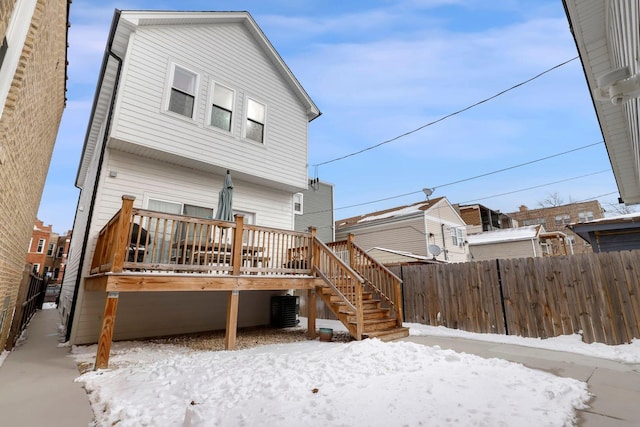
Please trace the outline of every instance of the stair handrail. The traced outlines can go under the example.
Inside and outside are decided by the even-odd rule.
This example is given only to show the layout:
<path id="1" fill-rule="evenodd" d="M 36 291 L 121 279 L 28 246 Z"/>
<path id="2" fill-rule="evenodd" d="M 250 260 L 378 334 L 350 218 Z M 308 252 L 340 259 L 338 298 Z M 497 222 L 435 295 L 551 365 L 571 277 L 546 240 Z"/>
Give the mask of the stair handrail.
<path id="1" fill-rule="evenodd" d="M 355 338 L 358 340 L 362 339 L 364 328 L 363 292 L 365 280 L 352 268 L 342 260 L 323 242 L 315 236 L 313 238 L 313 245 L 312 264 L 315 272 L 329 284 L 330 288 L 337 292 L 338 296 L 346 301 L 348 305 L 354 312 L 356 319 L 356 334 Z M 331 262 L 331 266 L 322 266 L 321 254 L 327 257 Z M 324 267 L 332 271 L 325 271 Z M 350 291 L 350 287 L 353 287 L 353 292 Z M 335 267 L 338 271 L 333 270 Z"/>
<path id="2" fill-rule="evenodd" d="M 372 257 L 354 242 L 354 235 L 350 233 L 346 241 L 332 242 L 330 246 L 336 248 L 342 248 L 349 251 L 349 257 L 351 266 L 360 276 L 364 278 L 373 291 L 385 301 L 393 308 L 396 318 L 397 326 L 401 328 L 403 319 L 402 280 L 387 268 Z M 378 282 L 388 283 L 390 289 L 386 291 L 380 287 L 382 284 Z M 374 275 L 377 272 L 379 273 L 376 281 Z M 366 262 L 358 262 L 363 259 Z M 371 270 L 364 268 L 369 266 Z"/>

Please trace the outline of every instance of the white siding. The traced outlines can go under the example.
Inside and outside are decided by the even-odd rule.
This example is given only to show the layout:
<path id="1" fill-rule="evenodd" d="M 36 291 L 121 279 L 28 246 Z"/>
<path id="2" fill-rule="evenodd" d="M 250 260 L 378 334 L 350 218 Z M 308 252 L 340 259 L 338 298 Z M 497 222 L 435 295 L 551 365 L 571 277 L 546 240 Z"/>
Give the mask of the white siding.
<path id="1" fill-rule="evenodd" d="M 218 192 L 222 186 L 224 177 L 147 159 L 136 158 L 122 152 L 108 150 L 105 156 L 101 183 L 86 251 L 84 275 L 88 274 L 98 232 L 113 216 L 121 206 L 123 193 L 135 196 L 134 207 L 145 207 L 148 197 L 191 204 L 217 209 Z M 202 301 L 217 301 L 216 297 L 189 293 L 179 299 L 185 303 L 176 308 L 175 297 L 153 296 L 149 292 L 140 295 L 153 299 L 153 310 L 137 305 L 123 305 L 123 301 L 130 301 L 133 297 L 120 298 L 117 325 L 122 334 L 117 339 L 177 333 L 172 331 L 177 328 L 180 333 L 211 329 L 213 324 L 217 328 L 223 328 L 225 324 L 213 323 L 216 318 L 210 318 L 210 308 L 200 310 Z M 234 183 L 233 209 L 255 213 L 256 224 L 276 228 L 291 229 L 293 221 L 291 194 L 284 191 L 249 184 L 236 179 Z M 104 307 L 104 294 L 86 291 L 81 287 L 78 294 L 78 306 L 71 339 L 72 343 L 93 342 L 99 330 Z M 135 317 L 138 310 L 142 316 L 154 319 L 158 312 L 169 313 L 167 318 L 178 323 L 174 326 L 158 321 L 152 321 L 148 324 L 136 318 L 137 326 L 130 325 L 128 319 Z M 262 298 L 257 300 L 255 310 L 268 312 L 267 301 Z M 216 310 L 226 310 L 226 298 L 222 307 L 215 306 Z M 250 322 L 253 317 L 243 317 L 242 322 Z M 116 177 L 108 176 L 111 171 L 118 172 Z M 159 328 L 153 329 L 154 324 Z"/>
<path id="2" fill-rule="evenodd" d="M 114 330 L 114 340 L 120 340 L 225 329 L 228 292 L 174 292 L 120 293 Z M 78 308 L 80 312 L 80 320 L 74 326 L 74 344 L 89 344 L 97 342 L 101 327 L 101 319 L 107 294 L 103 292 L 86 292 L 82 306 Z M 239 295 L 238 327 L 265 325 L 270 324 L 270 299 L 272 295 L 281 295 L 283 292 L 251 291 L 241 291 Z"/>
<path id="3" fill-rule="evenodd" d="M 260 179 L 303 189 L 307 184 L 307 132 L 308 122 L 304 108 L 280 74 L 276 71 L 266 55 L 257 46 L 245 26 L 239 23 L 230 24 L 141 27 L 137 29 L 127 53 L 121 80 L 112 137 L 151 149 L 168 152 L 182 158 L 204 162 L 223 168 L 249 174 Z M 194 121 L 164 111 L 167 79 L 172 62 L 199 73 L 200 77 L 196 103 L 196 116 Z M 232 135 L 206 126 L 208 110 L 207 106 L 209 85 L 212 81 L 216 81 L 236 91 Z M 267 114 L 264 145 L 242 139 L 245 96 L 251 96 L 267 105 Z"/>
<path id="4" fill-rule="evenodd" d="M 472 261 L 490 260 L 499 259 L 535 257 L 542 257 L 542 249 L 537 238 L 533 243 L 531 240 L 507 242 L 501 242 L 492 244 L 474 245 L 470 245 L 469 248 L 471 255 Z"/>
<path id="5" fill-rule="evenodd" d="M 439 260 L 445 260 L 449 262 L 464 262 L 468 261 L 468 245 L 454 245 L 451 236 L 451 229 L 461 227 L 465 229 L 463 237 L 466 241 L 466 225 L 455 209 L 444 199 L 426 212 L 425 219 L 427 225 L 426 230 L 429 235 L 429 244 L 434 244 L 440 247 L 442 251 L 436 258 Z"/>

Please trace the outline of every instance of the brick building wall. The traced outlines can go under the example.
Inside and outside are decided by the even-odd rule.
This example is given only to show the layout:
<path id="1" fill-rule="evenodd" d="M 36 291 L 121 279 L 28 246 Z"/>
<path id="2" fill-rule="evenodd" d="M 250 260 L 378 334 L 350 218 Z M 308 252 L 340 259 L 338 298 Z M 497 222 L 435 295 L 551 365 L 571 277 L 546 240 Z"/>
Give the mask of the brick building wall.
<path id="1" fill-rule="evenodd" d="M 37 0 L 20 58 L 4 105 L 0 105 L 2 116 L 0 120 L 0 215 L 3 219 L 0 223 L 0 324 L 0 349 L 4 349 L 22 277 L 28 248 L 65 102 L 67 25 L 69 0 Z M 8 25 L 16 2 L 12 0 L 0 0 L 0 38 L 7 35 Z"/>
<path id="2" fill-rule="evenodd" d="M 51 225 L 45 226 L 41 220 L 36 219 L 35 224 L 33 227 L 31 240 L 26 258 L 26 262 L 34 266 L 34 272 L 40 275 L 44 275 L 44 268 L 47 264 L 47 255 L 49 244 L 51 243 L 52 227 Z"/>
<path id="3" fill-rule="evenodd" d="M 567 224 L 574 223 L 583 222 L 604 217 L 604 211 L 598 201 L 593 201 L 566 204 L 558 206 L 534 209 L 529 209 L 523 205 L 518 212 L 509 213 L 508 216 L 519 222 L 519 226 L 542 224 L 546 231 L 560 231 L 566 234 L 571 240 L 573 244 L 574 254 L 593 252 L 590 245 L 566 227 Z"/>

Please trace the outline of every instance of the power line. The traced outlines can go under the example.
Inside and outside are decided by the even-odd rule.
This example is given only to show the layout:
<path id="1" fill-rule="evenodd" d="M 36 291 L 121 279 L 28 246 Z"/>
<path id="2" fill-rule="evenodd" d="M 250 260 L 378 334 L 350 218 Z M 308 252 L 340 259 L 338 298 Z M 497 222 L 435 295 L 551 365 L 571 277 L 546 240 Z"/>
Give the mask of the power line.
<path id="1" fill-rule="evenodd" d="M 603 143 L 603 141 L 598 141 L 600 142 L 593 143 L 566 151 L 554 154 L 537 159 L 518 164 L 490 172 L 439 185 L 432 188 L 440 188 L 464 182 L 483 177 L 528 165 L 545 160 L 571 153 L 598 145 Z M 375 200 L 336 208 L 311 212 L 308 214 L 313 214 L 345 209 L 367 205 L 421 193 L 424 191 L 420 190 L 414 191 L 398 195 L 391 196 Z"/>
<path id="2" fill-rule="evenodd" d="M 514 85 L 491 96 L 475 103 L 464 108 L 448 114 L 405 133 L 360 150 L 337 158 L 312 165 L 317 168 L 319 166 L 331 163 L 360 154 L 397 140 L 417 132 L 425 128 L 433 125 L 451 117 L 471 109 L 498 97 L 508 92 L 526 84 L 548 73 L 573 61 L 579 57 L 577 56 L 552 67 L 526 80 Z"/>
<path id="3" fill-rule="evenodd" d="M 578 179 L 610 171 L 610 169 L 600 171 L 565 179 L 549 183 L 539 185 L 517 190 L 512 191 L 498 194 L 474 199 L 467 201 L 461 202 L 458 204 L 464 204 L 478 201 L 502 196 L 530 190 L 546 186 L 560 183 Z"/>

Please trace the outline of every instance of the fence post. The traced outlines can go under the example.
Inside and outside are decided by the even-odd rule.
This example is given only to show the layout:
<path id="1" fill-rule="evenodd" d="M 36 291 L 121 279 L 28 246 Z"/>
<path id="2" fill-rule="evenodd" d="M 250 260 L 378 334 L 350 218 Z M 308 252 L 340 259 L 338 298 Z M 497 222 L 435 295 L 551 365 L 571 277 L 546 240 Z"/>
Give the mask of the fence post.
<path id="1" fill-rule="evenodd" d="M 129 245 L 129 231 L 130 227 L 133 204 L 135 197 L 130 195 L 122 195 L 122 206 L 119 219 L 116 227 L 114 239 L 115 244 L 113 256 L 112 272 L 122 272 L 124 263 L 126 250 Z"/>
<path id="2" fill-rule="evenodd" d="M 16 339 L 22 328 L 22 321 L 24 309 L 23 305 L 26 299 L 28 293 L 32 268 L 30 264 L 26 264 L 23 273 L 23 277 L 19 289 L 15 305 L 13 317 L 12 316 L 10 331 L 5 347 L 6 351 L 11 351 L 15 344 Z"/>

